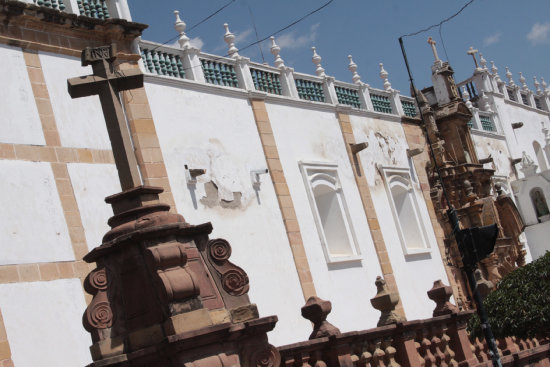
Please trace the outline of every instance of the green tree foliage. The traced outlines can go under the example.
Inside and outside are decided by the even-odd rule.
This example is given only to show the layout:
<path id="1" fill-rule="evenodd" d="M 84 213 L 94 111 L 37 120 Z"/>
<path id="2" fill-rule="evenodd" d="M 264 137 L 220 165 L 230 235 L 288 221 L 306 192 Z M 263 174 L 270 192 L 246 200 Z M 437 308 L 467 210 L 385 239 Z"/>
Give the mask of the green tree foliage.
<path id="1" fill-rule="evenodd" d="M 550 334 L 550 252 L 546 252 L 545 255 L 529 264 L 515 270 L 502 279 L 497 285 L 497 289 L 487 296 L 484 302 L 488 315 L 491 327 L 496 338 L 508 336 L 516 336 L 522 338 Z M 471 318 L 468 328 L 474 337 L 483 337 L 477 314 Z"/>

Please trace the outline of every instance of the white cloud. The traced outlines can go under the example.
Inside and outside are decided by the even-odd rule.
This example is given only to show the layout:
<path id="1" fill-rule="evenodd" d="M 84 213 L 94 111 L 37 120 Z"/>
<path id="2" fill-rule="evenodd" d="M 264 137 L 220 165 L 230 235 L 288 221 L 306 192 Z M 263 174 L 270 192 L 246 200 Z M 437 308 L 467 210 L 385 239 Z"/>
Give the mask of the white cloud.
<path id="1" fill-rule="evenodd" d="M 283 49 L 292 49 L 309 46 L 312 46 L 312 43 L 316 40 L 317 34 L 317 30 L 320 24 L 318 23 L 311 26 L 309 31 L 305 34 L 297 35 L 295 31 L 290 32 L 276 38 L 276 43 Z"/>
<path id="2" fill-rule="evenodd" d="M 195 37 L 189 40 L 192 47 L 193 47 L 201 49 L 204 45 L 204 41 L 199 37 Z M 171 44 L 169 46 L 177 48 L 180 48 L 179 41 L 178 39 Z"/>
<path id="3" fill-rule="evenodd" d="M 202 48 L 204 45 L 204 41 L 199 37 L 193 37 L 195 38 L 191 38 L 190 41 L 191 46 L 195 47 L 196 48 L 202 49 Z"/>
<path id="4" fill-rule="evenodd" d="M 483 43 L 484 46 L 489 46 L 495 44 L 499 42 L 501 37 L 501 33 L 499 32 L 498 32 L 484 38 Z"/>
<path id="5" fill-rule="evenodd" d="M 533 45 L 541 43 L 544 43 L 549 40 L 550 28 L 550 22 L 543 23 L 545 24 L 539 23 L 535 23 L 532 28 L 530 32 L 527 34 L 527 38 Z"/>

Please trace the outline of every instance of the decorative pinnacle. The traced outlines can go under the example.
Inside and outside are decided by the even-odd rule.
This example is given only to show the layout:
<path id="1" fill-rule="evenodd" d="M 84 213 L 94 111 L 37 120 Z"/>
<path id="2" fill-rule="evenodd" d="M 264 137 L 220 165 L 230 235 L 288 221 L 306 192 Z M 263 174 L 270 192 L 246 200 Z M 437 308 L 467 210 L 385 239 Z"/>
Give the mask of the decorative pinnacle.
<path id="1" fill-rule="evenodd" d="M 534 79 L 534 83 L 535 89 L 537 94 L 539 95 L 543 92 L 542 91 L 540 87 L 540 83 L 538 81 L 536 76 L 534 76 L 533 79 Z"/>
<path id="2" fill-rule="evenodd" d="M 529 91 L 529 89 L 526 83 L 526 81 L 525 77 L 524 77 L 522 72 L 519 72 L 520 77 L 519 80 L 522 85 L 522 89 L 526 91 Z"/>
<path id="3" fill-rule="evenodd" d="M 379 75 L 382 80 L 383 78 L 384 84 L 384 89 L 387 91 L 392 91 L 391 84 L 388 79 L 388 72 L 384 69 L 383 64 L 384 63 L 379 63 L 380 71 Z"/>
<path id="4" fill-rule="evenodd" d="M 274 63 L 276 68 L 284 67 L 284 60 L 280 57 L 279 52 L 280 54 L 280 47 L 276 44 L 275 39 L 272 35 L 270 38 L 272 45 L 270 49 L 271 53 L 274 55 L 275 59 Z"/>
<path id="5" fill-rule="evenodd" d="M 508 78 L 508 84 L 513 87 L 515 86 L 515 82 L 513 80 L 513 76 L 508 67 L 507 66 L 505 67 L 506 71 L 506 75 L 505 73 L 507 80 Z"/>
<path id="6" fill-rule="evenodd" d="M 547 84 L 544 79 L 544 77 L 541 77 L 541 84 L 543 93 L 547 94 L 549 93 L 547 88 Z"/>
<path id="7" fill-rule="evenodd" d="M 325 71 L 325 70 L 321 65 L 321 60 L 322 60 L 321 56 L 318 55 L 316 51 L 316 47 L 312 47 L 313 54 L 312 58 L 312 62 L 316 65 L 316 75 L 322 77 L 326 76 Z"/>
<path id="8" fill-rule="evenodd" d="M 462 86 L 463 91 L 462 94 L 466 105 L 469 109 L 473 107 L 473 105 L 471 101 L 470 100 L 470 95 L 466 88 L 466 86 Z"/>
<path id="9" fill-rule="evenodd" d="M 186 23 L 180 19 L 179 13 L 181 13 L 177 10 L 175 10 L 174 13 L 176 17 L 176 19 L 174 27 L 177 32 L 178 32 L 180 36 L 178 42 L 180 46 L 180 48 L 185 49 L 191 46 L 189 42 L 191 40 L 186 36 L 185 31 L 186 27 Z"/>
<path id="10" fill-rule="evenodd" d="M 481 92 L 481 93 L 482 109 L 484 111 L 486 111 L 491 112 L 491 108 L 489 103 L 489 99 L 484 91 Z"/>
<path id="11" fill-rule="evenodd" d="M 233 58 L 236 58 L 240 56 L 234 42 L 235 38 L 234 34 L 230 32 L 229 27 L 227 23 L 225 23 L 224 26 L 225 29 L 224 40 L 228 45 L 229 47 L 228 51 L 228 55 Z"/>
<path id="12" fill-rule="evenodd" d="M 488 70 L 487 65 L 486 67 L 487 63 L 487 60 L 483 57 L 482 53 L 479 53 L 480 57 L 480 64 L 482 68 L 482 69 L 487 70 Z"/>
<path id="13" fill-rule="evenodd" d="M 492 73 L 497 83 L 503 82 L 502 81 L 498 73 L 498 69 L 495 64 L 494 61 L 491 61 L 491 66 L 492 64 L 491 71 Z"/>
<path id="14" fill-rule="evenodd" d="M 349 70 L 352 74 L 352 80 L 354 84 L 361 84 L 360 76 L 357 72 L 357 64 L 354 63 L 352 59 L 352 55 L 348 55 L 349 63 L 348 68 Z"/>

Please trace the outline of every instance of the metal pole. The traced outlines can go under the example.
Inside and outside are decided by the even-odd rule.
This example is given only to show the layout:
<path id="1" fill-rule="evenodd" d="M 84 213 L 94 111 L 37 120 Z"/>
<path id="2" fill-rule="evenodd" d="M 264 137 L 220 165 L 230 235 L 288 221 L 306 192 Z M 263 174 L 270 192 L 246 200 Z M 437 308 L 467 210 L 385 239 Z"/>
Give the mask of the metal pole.
<path id="1" fill-rule="evenodd" d="M 446 201 L 449 208 L 447 211 L 448 218 L 453 230 L 453 234 L 457 243 L 462 243 L 464 240 L 459 224 L 457 212 L 450 202 L 441 176 L 439 167 L 437 163 L 429 135 L 426 126 L 413 79 L 403 42 L 402 37 L 400 37 L 399 42 L 411 85 L 415 100 L 419 110 L 420 116 L 428 145 L 443 192 Z M 478 314 L 483 332 L 490 351 L 489 353 L 494 367 L 502 367 L 500 356 L 496 344 L 481 297 L 477 289 L 472 267 L 465 264 L 464 269 L 467 275 L 470 288 L 472 292 Z M 475 258 L 474 269 L 477 262 L 477 256 L 475 250 L 475 242 L 471 254 L 466 254 Z M 465 245 L 466 251 L 469 251 Z"/>

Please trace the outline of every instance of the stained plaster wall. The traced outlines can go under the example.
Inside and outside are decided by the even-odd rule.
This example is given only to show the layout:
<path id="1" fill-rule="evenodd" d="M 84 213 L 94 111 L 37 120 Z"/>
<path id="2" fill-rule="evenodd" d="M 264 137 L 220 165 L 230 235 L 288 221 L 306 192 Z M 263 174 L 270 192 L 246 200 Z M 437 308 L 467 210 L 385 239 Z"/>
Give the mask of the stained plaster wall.
<path id="1" fill-rule="evenodd" d="M 0 182 L 0 202 L 13 204 L 4 205 L 0 213 L 0 254 L 0 264 L 15 264 L 74 260 L 74 256 L 69 235 L 50 163 L 37 162 L 0 160 L 0 171 L 2 175 Z"/>
<path id="2" fill-rule="evenodd" d="M 409 164 L 406 153 L 407 143 L 404 132 L 399 122 L 395 122 L 367 117 L 352 115 L 351 120 L 354 135 L 357 142 L 369 142 L 368 148 L 359 153 L 371 192 L 373 202 L 399 290 L 401 299 L 408 320 L 432 317 L 433 303 L 425 294 L 433 285 L 434 280 L 442 279 L 445 284 L 449 284 L 441 258 L 427 208 L 413 167 Z M 405 255 L 391 209 L 390 199 L 387 193 L 384 180 L 377 168 L 377 165 L 405 168 L 409 168 L 420 213 L 420 219 L 423 223 L 429 247 L 424 254 Z"/>
<path id="3" fill-rule="evenodd" d="M 335 113 L 312 109 L 286 106 L 281 104 L 267 103 L 267 110 L 269 115 L 281 162 L 294 205 L 313 279 L 318 296 L 331 301 L 333 307 L 329 320 L 343 331 L 348 331 L 375 327 L 381 313 L 370 306 L 370 299 L 376 294 L 375 277 L 382 274 L 377 258 L 362 203 L 345 147 L 338 120 Z M 345 263 L 327 264 L 302 176 L 298 165 L 298 161 L 337 163 L 339 176 L 360 251 L 362 260 Z"/>
<path id="4" fill-rule="evenodd" d="M 44 145 L 45 143 L 41 125 L 30 82 L 25 62 L 21 48 L 0 45 L 0 57 L 2 60 L 2 66 L 0 69 L 0 78 L 4 87 L 0 89 L 0 99 L 2 102 L 2 111 L 0 114 L 0 142 L 7 143 L 27 144 Z"/>
<path id="5" fill-rule="evenodd" d="M 224 96 L 150 83 L 146 83 L 146 89 L 177 209 L 189 223 L 196 224 L 211 221 L 214 228 L 211 238 L 226 238 L 233 248 L 231 261 L 245 269 L 251 282 L 249 295 L 252 302 L 256 303 L 262 316 L 277 314 L 279 321 L 274 331 L 269 333 L 270 342 L 277 345 L 303 340 L 311 331 L 311 324 L 300 316 L 300 308 L 305 303 L 273 186 L 268 175 L 262 175 L 260 190 L 256 192 L 252 185 L 250 171 L 267 167 L 251 107 L 246 95 L 236 96 Z M 187 185 L 184 164 L 193 169 L 206 169 L 206 173 L 198 177 L 196 185 Z M 218 197 L 206 195 L 205 183 L 216 192 L 210 181 L 216 184 Z"/>
<path id="6" fill-rule="evenodd" d="M 110 141 L 98 96 L 92 96 L 72 99 L 67 90 L 67 79 L 80 76 L 88 75 L 92 73 L 91 67 L 82 67 L 80 59 L 57 54 L 40 52 L 39 56 L 52 105 L 62 146 L 101 149 L 111 149 Z"/>
<path id="7" fill-rule="evenodd" d="M 84 229 L 88 249 L 91 250 L 101 244 L 103 235 L 110 229 L 106 221 L 113 215 L 112 207 L 104 201 L 105 197 L 112 195 L 121 191 L 121 187 L 119 182 L 116 168 L 114 164 L 96 164 L 74 163 L 67 166 Z"/>
<path id="8" fill-rule="evenodd" d="M 0 284 L 0 305 L 12 353 L 12 359 L 16 367 L 52 366 L 65 367 L 84 366 L 92 362 L 88 348 L 91 343 L 90 335 L 84 330 L 81 323 L 83 311 L 86 307 L 81 285 L 79 279 L 63 279 L 54 281 L 4 284 Z"/>
<path id="9" fill-rule="evenodd" d="M 493 97 L 492 109 L 496 108 L 500 118 L 503 131 L 504 131 L 512 158 L 521 158 L 523 150 L 536 161 L 536 156 L 533 146 L 533 141 L 537 141 L 541 147 L 545 147 L 544 135 L 541 130 L 542 126 L 542 121 L 548 129 L 550 126 L 550 118 L 548 113 L 539 112 L 532 108 L 526 107 L 519 103 L 512 102 L 501 98 Z M 517 122 L 523 122 L 523 127 L 513 130 L 511 125 Z M 523 173 L 518 171 L 519 177 L 524 177 Z"/>
<path id="10" fill-rule="evenodd" d="M 487 134 L 472 129 L 471 137 L 472 136 L 478 159 L 488 158 L 490 155 L 493 159 L 493 162 L 485 164 L 483 168 L 495 169 L 495 175 L 507 177 L 508 180 L 515 179 L 516 174 L 512 168 L 509 157 L 510 155 L 505 138 L 502 136 Z M 507 185 L 507 190 L 509 190 L 509 185 Z"/>

